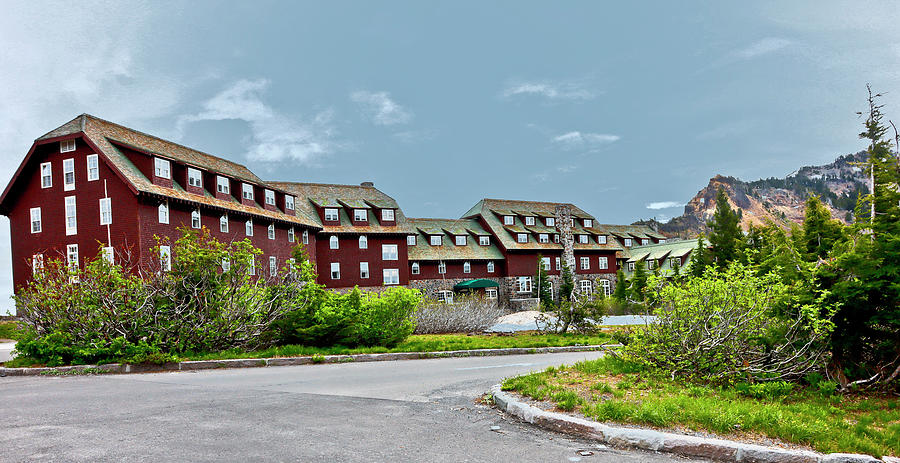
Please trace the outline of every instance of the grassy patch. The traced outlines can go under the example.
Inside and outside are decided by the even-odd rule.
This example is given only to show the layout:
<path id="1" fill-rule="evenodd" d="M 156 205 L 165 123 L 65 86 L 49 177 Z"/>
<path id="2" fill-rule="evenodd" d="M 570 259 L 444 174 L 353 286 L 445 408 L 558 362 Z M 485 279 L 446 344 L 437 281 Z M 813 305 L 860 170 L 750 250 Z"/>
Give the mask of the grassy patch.
<path id="1" fill-rule="evenodd" d="M 503 384 L 503 389 L 512 390 L 535 399 L 552 401 L 562 410 L 576 410 L 595 420 L 646 425 L 663 428 L 683 427 L 696 431 L 712 432 L 727 437 L 752 440 L 761 436 L 810 447 L 821 452 L 844 452 L 869 454 L 879 457 L 885 455 L 900 455 L 900 402 L 897 398 L 848 395 L 836 395 L 826 387 L 772 386 L 755 388 L 743 386 L 725 388 L 687 384 L 652 374 L 633 364 L 609 357 L 597 360 L 581 362 L 571 366 L 547 369 L 543 372 L 507 379 Z"/>
<path id="2" fill-rule="evenodd" d="M 24 332 L 19 329 L 16 322 L 12 321 L 4 321 L 0 323 L 0 339 L 16 340 L 20 339 Z"/>

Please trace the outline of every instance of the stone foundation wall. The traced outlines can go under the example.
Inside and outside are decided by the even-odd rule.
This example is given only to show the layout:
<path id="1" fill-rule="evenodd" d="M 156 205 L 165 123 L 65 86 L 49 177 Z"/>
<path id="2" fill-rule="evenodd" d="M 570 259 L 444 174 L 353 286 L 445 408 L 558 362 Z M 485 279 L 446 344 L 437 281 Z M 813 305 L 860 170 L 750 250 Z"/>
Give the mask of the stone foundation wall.
<path id="1" fill-rule="evenodd" d="M 437 291 L 453 291 L 455 285 L 473 279 L 471 278 L 448 278 L 446 279 L 436 279 L 410 280 L 408 287 L 414 289 L 419 289 L 426 297 L 437 298 Z M 501 278 L 483 278 L 496 282 L 502 286 Z M 498 299 L 502 301 L 503 299 L 502 291 L 498 291 Z"/>

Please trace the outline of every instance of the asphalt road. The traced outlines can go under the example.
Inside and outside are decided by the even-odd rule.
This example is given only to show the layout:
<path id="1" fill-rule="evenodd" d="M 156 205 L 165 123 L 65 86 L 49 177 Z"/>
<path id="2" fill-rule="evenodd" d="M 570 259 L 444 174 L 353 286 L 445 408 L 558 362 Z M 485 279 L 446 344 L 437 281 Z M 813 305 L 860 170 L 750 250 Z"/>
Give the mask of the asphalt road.
<path id="1" fill-rule="evenodd" d="M 0 461 L 236 461 L 495 462 L 655 462 L 688 460 L 664 454 L 597 448 L 596 444 L 549 432 L 507 417 L 494 409 L 475 403 L 474 399 L 505 377 L 600 355 L 593 353 L 577 353 L 360 363 L 151 374 L 62 377 L 0 377 Z M 578 456 L 578 450 L 591 450 L 592 456 Z"/>

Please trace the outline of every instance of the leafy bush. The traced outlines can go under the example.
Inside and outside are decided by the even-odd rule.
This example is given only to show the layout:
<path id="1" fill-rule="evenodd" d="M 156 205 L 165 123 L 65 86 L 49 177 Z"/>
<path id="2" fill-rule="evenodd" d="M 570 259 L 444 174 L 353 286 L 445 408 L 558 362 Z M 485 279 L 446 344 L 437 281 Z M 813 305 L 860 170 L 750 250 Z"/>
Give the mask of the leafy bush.
<path id="1" fill-rule="evenodd" d="M 71 364 L 97 364 L 117 362 L 132 363 L 147 363 L 160 364 L 175 361 L 174 357 L 164 353 L 156 346 L 152 346 L 143 341 L 135 343 L 128 341 L 122 337 L 116 338 L 107 343 L 101 344 L 85 344 L 76 340 L 69 334 L 56 331 L 37 338 L 34 333 L 30 333 L 17 343 L 16 350 L 21 355 L 38 360 L 50 366 L 55 366 Z"/>
<path id="2" fill-rule="evenodd" d="M 735 390 L 742 395 L 758 399 L 766 399 L 770 400 L 789 395 L 794 390 L 795 384 L 784 381 L 775 381 L 764 383 L 755 384 L 739 383 L 735 385 Z"/>
<path id="3" fill-rule="evenodd" d="M 501 308 L 495 299 L 488 299 L 472 295 L 463 295 L 456 298 L 452 304 L 431 300 L 425 301 L 416 313 L 416 334 L 434 334 L 474 332 L 483 331 L 491 327 L 498 318 L 506 314 L 505 310 Z"/>

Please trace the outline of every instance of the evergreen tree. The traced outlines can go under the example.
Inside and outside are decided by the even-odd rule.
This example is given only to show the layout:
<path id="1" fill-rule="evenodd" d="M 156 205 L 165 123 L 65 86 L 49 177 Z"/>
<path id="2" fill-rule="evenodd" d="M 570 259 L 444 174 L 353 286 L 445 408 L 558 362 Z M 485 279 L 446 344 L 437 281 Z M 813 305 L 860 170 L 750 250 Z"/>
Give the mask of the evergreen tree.
<path id="1" fill-rule="evenodd" d="M 719 188 L 716 199 L 716 209 L 712 220 L 707 225 L 711 230 L 708 238 L 712 248 L 711 253 L 714 261 L 719 268 L 726 268 L 730 262 L 736 260 L 740 256 L 743 240 L 743 234 L 739 225 L 740 221 L 739 214 L 732 209 L 724 189 Z"/>
<path id="2" fill-rule="evenodd" d="M 698 277 L 702 276 L 710 262 L 711 258 L 702 234 L 697 240 L 697 246 L 693 251 L 691 255 L 691 261 L 688 269 L 688 273 L 693 276 Z"/>
<path id="3" fill-rule="evenodd" d="M 560 289 L 560 301 L 567 301 L 571 300 L 572 294 L 574 292 L 575 286 L 573 273 L 565 261 L 562 261 L 562 267 Z"/>
<path id="4" fill-rule="evenodd" d="M 539 254 L 538 256 L 534 290 L 542 306 L 549 307 L 553 307 L 555 304 L 552 296 L 551 285 L 547 272 L 543 264 L 543 256 Z"/>
<path id="5" fill-rule="evenodd" d="M 624 272 L 621 268 L 617 271 L 616 278 L 616 283 L 614 291 L 612 296 L 617 302 L 622 303 L 627 302 L 627 283 Z"/>
<path id="6" fill-rule="evenodd" d="M 810 260 L 814 260 L 827 257 L 834 245 L 841 237 L 843 226 L 839 221 L 832 219 L 829 211 L 817 196 L 810 195 L 806 202 L 806 207 L 802 231 L 798 236 L 802 236 L 803 249 Z"/>
<path id="7" fill-rule="evenodd" d="M 646 267 L 646 261 L 643 259 L 635 263 L 635 269 L 631 279 L 630 278 L 629 297 L 632 301 L 641 302 L 645 301 L 645 291 L 647 286 L 648 274 Z"/>

